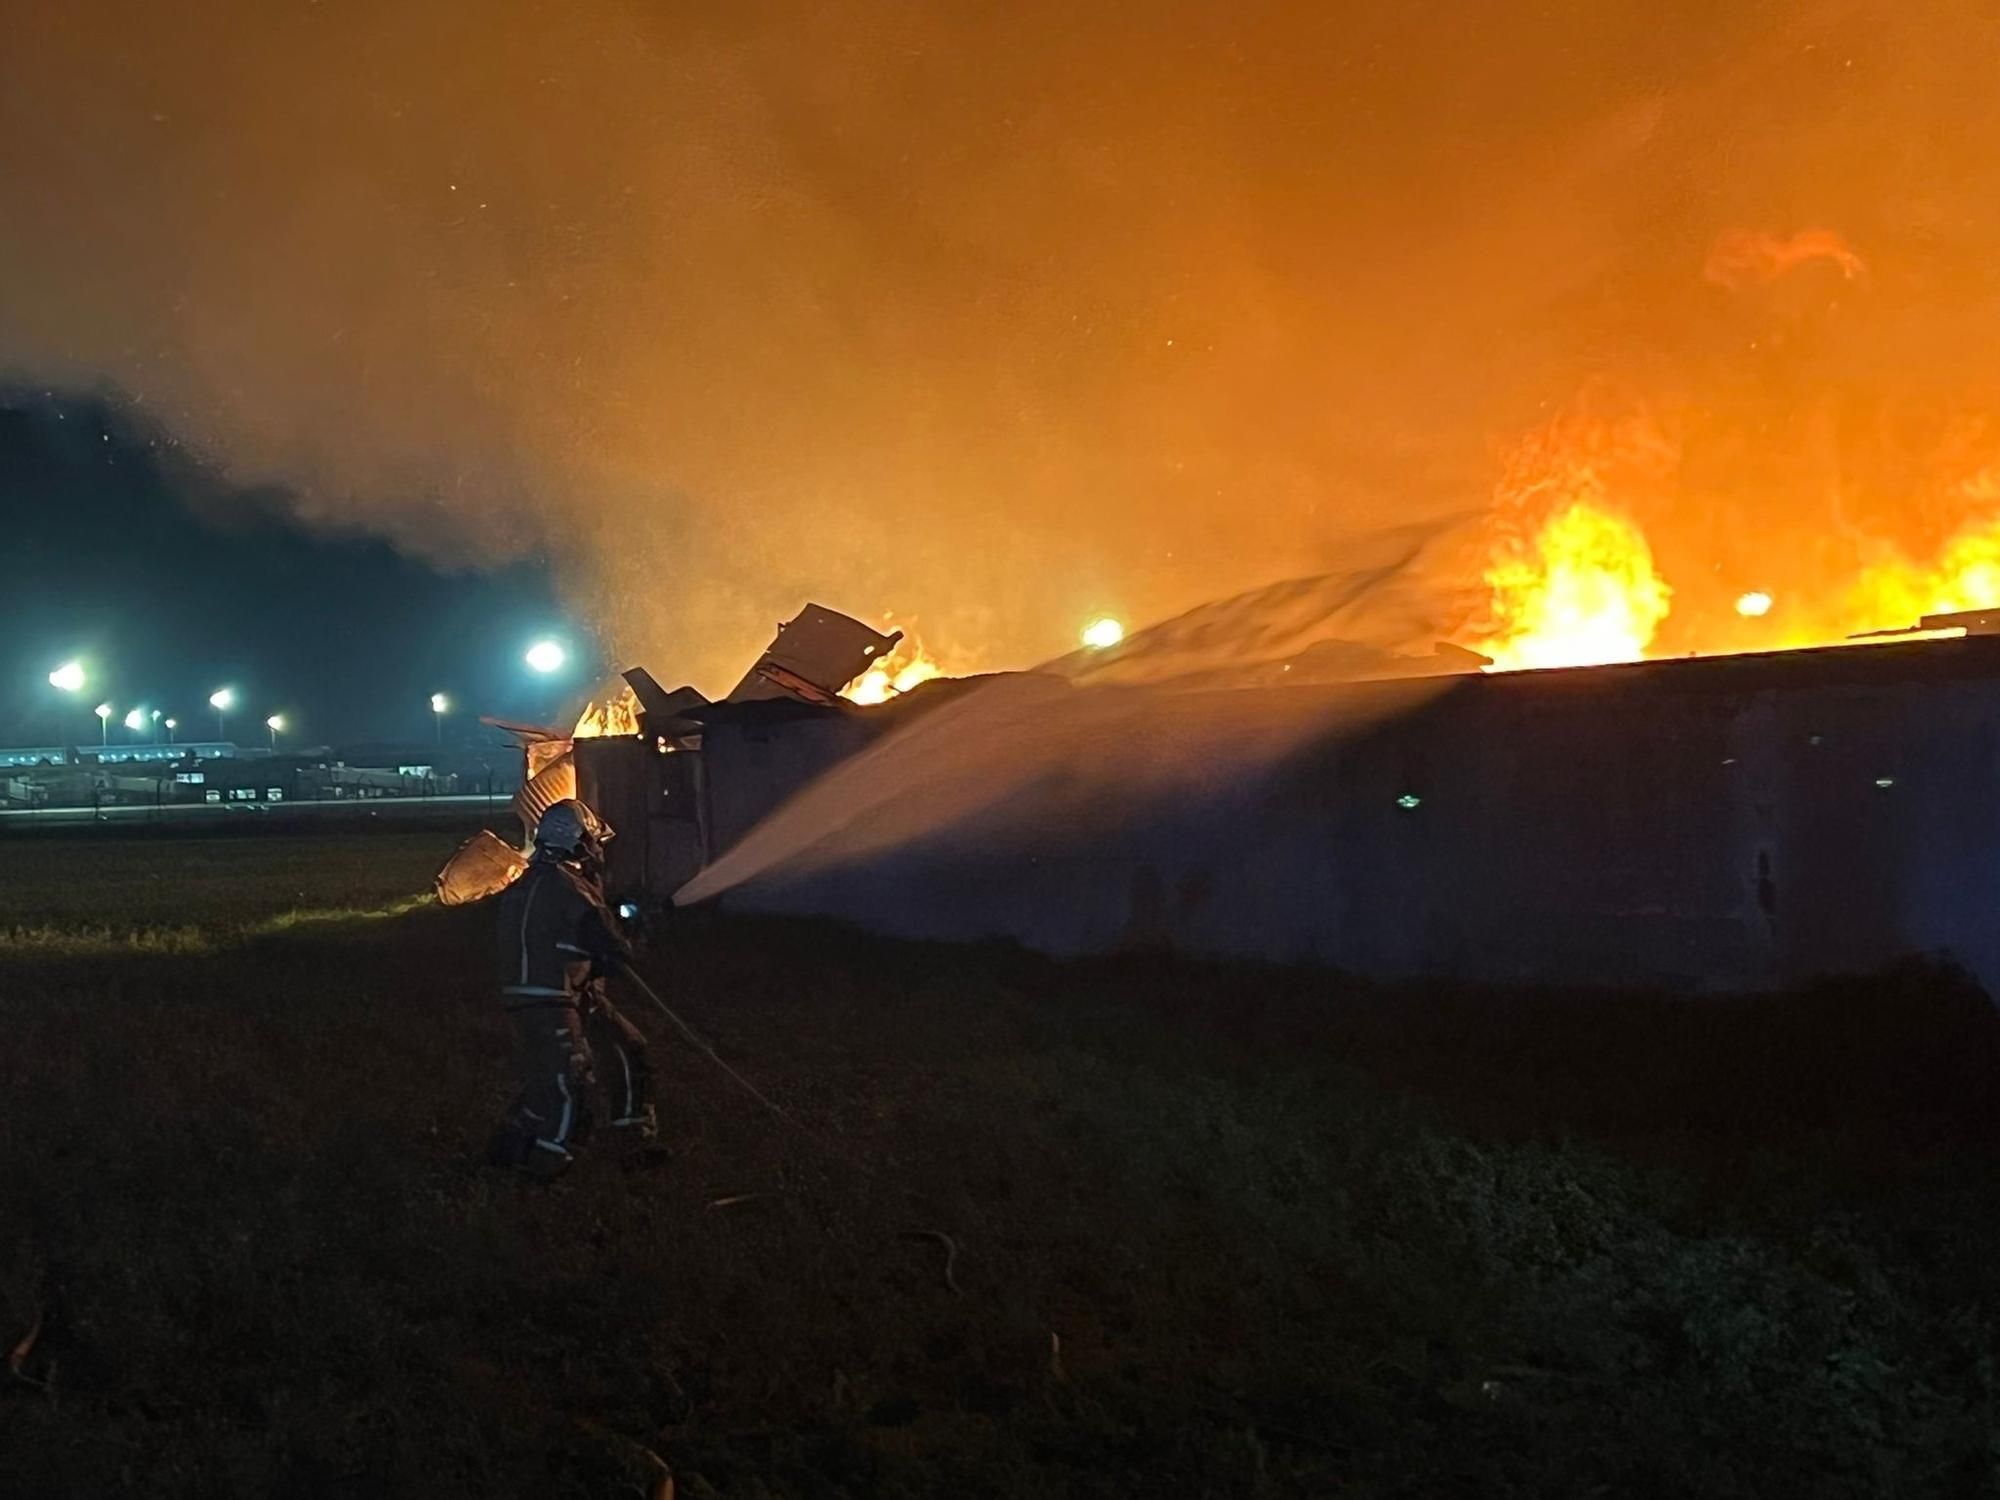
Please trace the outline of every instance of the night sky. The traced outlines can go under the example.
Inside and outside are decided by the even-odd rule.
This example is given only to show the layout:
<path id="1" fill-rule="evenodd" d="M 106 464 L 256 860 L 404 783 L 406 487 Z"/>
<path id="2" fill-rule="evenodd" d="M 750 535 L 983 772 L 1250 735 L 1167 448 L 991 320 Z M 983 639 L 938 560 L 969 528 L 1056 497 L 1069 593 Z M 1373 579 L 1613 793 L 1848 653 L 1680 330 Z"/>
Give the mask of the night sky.
<path id="1" fill-rule="evenodd" d="M 453 737 L 479 734 L 478 713 L 536 716 L 581 691 L 594 676 L 590 637 L 563 616 L 547 565 L 531 559 L 488 570 L 439 571 L 372 537 L 307 531 L 290 520 L 286 494 L 233 487 L 190 458 L 173 435 L 114 397 L 18 391 L 0 395 L 0 514 L 6 518 L 7 628 L 0 648 L 0 743 L 95 740 L 95 704 L 157 707 L 182 721 L 181 738 L 213 738 L 216 722 L 207 695 L 227 683 L 241 696 L 230 737 L 259 743 L 266 714 L 284 713 L 293 745 L 432 737 L 429 695 L 445 691 L 455 711 L 446 721 Z M 534 681 L 521 662 L 522 650 L 542 632 L 566 640 L 581 658 L 559 679 Z M 73 699 L 48 685 L 48 672 L 73 657 L 85 661 L 93 680 Z"/>

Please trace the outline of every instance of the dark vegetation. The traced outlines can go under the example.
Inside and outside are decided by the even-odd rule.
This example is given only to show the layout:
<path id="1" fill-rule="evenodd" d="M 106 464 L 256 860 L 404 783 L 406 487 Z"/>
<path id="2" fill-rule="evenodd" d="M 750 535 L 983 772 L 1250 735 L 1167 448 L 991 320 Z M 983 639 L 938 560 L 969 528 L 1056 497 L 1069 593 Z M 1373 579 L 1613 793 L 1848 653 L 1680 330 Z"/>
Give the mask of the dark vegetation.
<path id="1" fill-rule="evenodd" d="M 1984 998 L 1948 972 L 1922 969 L 1777 1000 L 1718 1002 L 1365 987 L 1319 976 L 1149 960 L 1059 965 L 1014 952 L 889 945 L 813 925 L 686 918 L 660 933 L 645 969 L 677 1008 L 804 1127 L 776 1120 L 684 1044 L 659 1042 L 670 1166 L 627 1174 L 604 1152 L 545 1190 L 492 1174 L 476 1154 L 507 1089 L 503 1029 L 487 984 L 488 912 L 409 908 L 452 837 L 391 831 L 293 839 L 10 843 L 0 881 L 0 1351 L 0 1490 L 8 1494 L 629 1496 L 654 1492 L 664 1461 L 684 1495 L 1962 1495 L 1994 1488 L 1995 1152 L 2000 1029 Z"/>

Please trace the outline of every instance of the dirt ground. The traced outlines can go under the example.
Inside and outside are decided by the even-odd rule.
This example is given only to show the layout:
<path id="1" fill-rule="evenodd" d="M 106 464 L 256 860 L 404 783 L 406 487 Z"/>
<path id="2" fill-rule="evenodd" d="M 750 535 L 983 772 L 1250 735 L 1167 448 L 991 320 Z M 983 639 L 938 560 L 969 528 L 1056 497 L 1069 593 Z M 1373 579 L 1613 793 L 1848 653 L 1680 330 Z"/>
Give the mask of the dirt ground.
<path id="1" fill-rule="evenodd" d="M 497 1175 L 478 1156 L 508 1089 L 505 1032 L 488 979 L 491 913 L 413 902 L 462 829 L 249 838 L 42 837 L 0 843 L 0 1351 L 0 1494 L 32 1496 L 623 1496 L 656 1494 L 667 1467 L 681 1496 L 1968 1495 L 2000 1490 L 1994 1420 L 1999 1026 L 1983 995 L 1935 969 L 1743 1003 L 1364 986 L 1325 975 L 1145 959 L 1062 965 L 1010 950 L 890 945 L 814 924 L 683 916 L 655 932 L 642 969 L 676 1009 L 791 1118 L 777 1118 L 669 1031 L 656 1044 L 669 1163 L 631 1173 L 600 1152 L 548 1188 Z"/>

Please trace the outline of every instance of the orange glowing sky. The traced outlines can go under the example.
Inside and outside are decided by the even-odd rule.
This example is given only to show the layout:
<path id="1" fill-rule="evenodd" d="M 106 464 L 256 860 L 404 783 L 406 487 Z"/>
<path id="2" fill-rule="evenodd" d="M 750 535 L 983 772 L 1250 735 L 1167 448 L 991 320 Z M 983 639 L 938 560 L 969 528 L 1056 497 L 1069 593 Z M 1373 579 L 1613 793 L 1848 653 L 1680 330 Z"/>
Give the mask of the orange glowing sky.
<path id="1" fill-rule="evenodd" d="M 532 551 L 556 554 L 617 652 L 723 687 L 805 597 L 910 621 L 946 664 L 1013 665 L 1062 652 L 1096 613 L 1139 622 L 1270 580 L 1338 569 L 1358 538 L 1390 525 L 1484 512 L 1502 536 L 1534 534 L 1532 455 L 1580 441 L 1608 504 L 1641 530 L 1672 599 L 1649 650 L 1733 647 L 1848 623 L 1835 599 L 1869 569 L 1927 568 L 1988 505 L 2000 452 L 2000 109 L 1991 80 L 2000 16 L 1983 3 L 1610 5 L 918 4 L 362 3 L 0 5 L 0 373 L 36 384 L 105 383 L 130 394 L 240 477 L 284 481 L 308 523 L 379 531 L 424 554 L 473 563 Z M 1733 609 L 1750 588 L 1777 600 L 1762 620 Z"/>

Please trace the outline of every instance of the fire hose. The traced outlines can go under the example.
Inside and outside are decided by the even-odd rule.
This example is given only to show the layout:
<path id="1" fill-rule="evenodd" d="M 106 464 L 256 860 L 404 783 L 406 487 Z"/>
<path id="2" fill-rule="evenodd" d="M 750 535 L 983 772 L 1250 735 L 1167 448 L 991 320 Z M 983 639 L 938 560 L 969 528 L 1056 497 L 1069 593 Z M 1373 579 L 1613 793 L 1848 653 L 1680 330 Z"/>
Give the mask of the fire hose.
<path id="1" fill-rule="evenodd" d="M 688 1042 L 703 1053 L 744 1090 L 773 1113 L 809 1138 L 813 1138 L 811 1132 L 728 1063 L 668 1005 L 636 971 L 627 968 L 622 971 L 640 992 L 681 1034 Z"/>
<path id="2" fill-rule="evenodd" d="M 662 999 L 640 974 L 628 967 L 622 971 L 635 987 L 691 1045 L 708 1057 L 718 1068 L 753 1098 L 828 1155 L 850 1166 L 872 1180 L 877 1175 L 864 1164 L 817 1135 L 732 1067 Z M 942 1281 L 953 1296 L 964 1296 L 954 1272 L 960 1249 L 952 1237 L 938 1230 L 902 1230 L 898 1238 L 936 1242 L 945 1252 Z"/>

